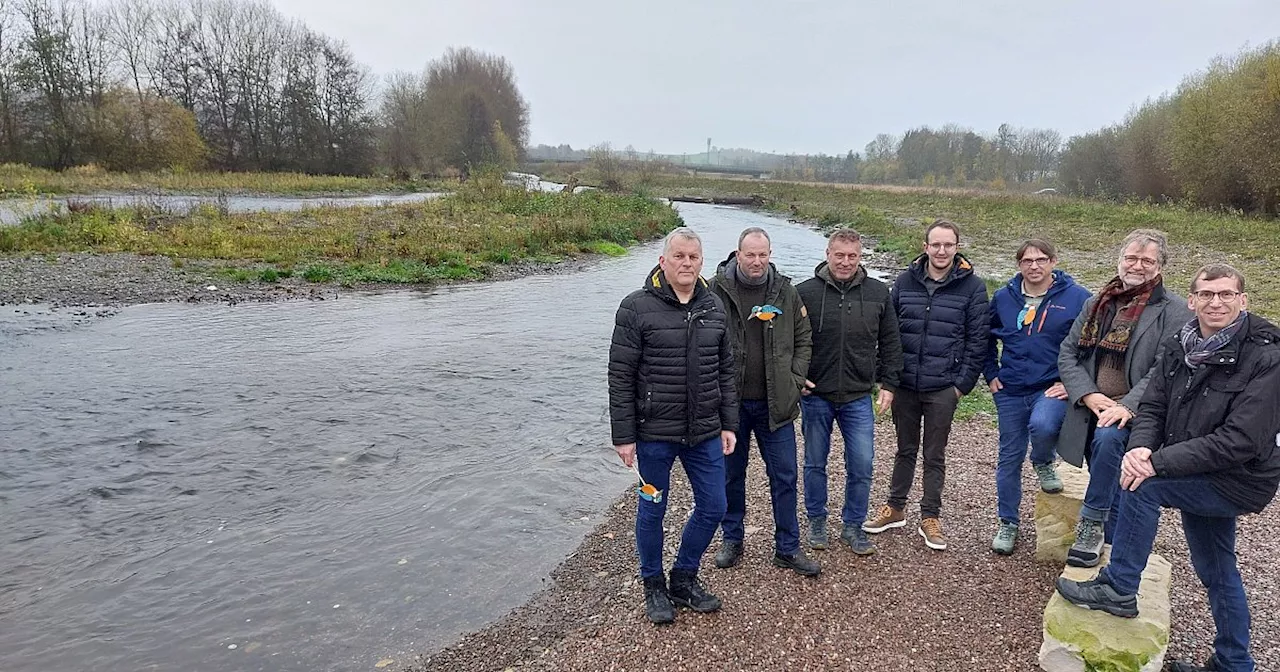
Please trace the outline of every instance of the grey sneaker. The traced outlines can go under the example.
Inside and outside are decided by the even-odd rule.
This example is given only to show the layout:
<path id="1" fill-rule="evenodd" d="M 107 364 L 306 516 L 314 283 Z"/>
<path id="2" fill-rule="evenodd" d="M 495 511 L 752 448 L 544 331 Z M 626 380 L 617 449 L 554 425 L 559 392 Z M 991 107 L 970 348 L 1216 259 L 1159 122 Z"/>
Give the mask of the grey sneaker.
<path id="1" fill-rule="evenodd" d="M 843 528 L 841 535 L 841 541 L 848 545 L 855 554 L 860 555 L 870 555 L 875 553 L 875 547 L 871 542 L 867 533 L 859 526 L 855 525 L 851 526 L 847 525 Z"/>
<path id="2" fill-rule="evenodd" d="M 1076 527 L 1076 539 L 1069 551 L 1067 557 L 1067 564 L 1076 567 L 1093 567 L 1099 564 L 1104 543 L 1104 523 L 1081 518 Z"/>
<path id="3" fill-rule="evenodd" d="M 996 533 L 992 543 L 992 549 L 995 553 L 1003 555 L 1012 555 L 1018 534 L 1019 527 L 1017 523 L 1001 522 Z"/>
<path id="4" fill-rule="evenodd" d="M 824 550 L 828 548 L 827 517 L 825 516 L 809 518 L 809 529 L 808 538 L 809 546 L 815 550 Z"/>
<path id="5" fill-rule="evenodd" d="M 1041 488 L 1044 492 L 1052 494 L 1061 492 L 1063 489 L 1063 484 L 1054 467 L 1053 463 L 1037 464 L 1033 465 L 1034 470 L 1038 478 Z"/>

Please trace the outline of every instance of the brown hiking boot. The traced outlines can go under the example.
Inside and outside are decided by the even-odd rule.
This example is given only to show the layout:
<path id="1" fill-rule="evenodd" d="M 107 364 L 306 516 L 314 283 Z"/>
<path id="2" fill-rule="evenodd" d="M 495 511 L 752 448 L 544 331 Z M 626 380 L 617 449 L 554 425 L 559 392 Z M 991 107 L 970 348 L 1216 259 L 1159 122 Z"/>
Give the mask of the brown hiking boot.
<path id="1" fill-rule="evenodd" d="M 944 537 L 940 520 L 935 517 L 922 519 L 919 528 L 919 533 L 925 540 L 926 546 L 934 550 L 944 551 L 947 546 L 945 537 Z"/>
<path id="2" fill-rule="evenodd" d="M 905 516 L 902 510 L 894 508 L 886 504 L 881 507 L 875 518 L 864 522 L 862 526 L 863 531 L 869 533 L 879 533 L 892 528 L 896 528 L 905 526 Z"/>

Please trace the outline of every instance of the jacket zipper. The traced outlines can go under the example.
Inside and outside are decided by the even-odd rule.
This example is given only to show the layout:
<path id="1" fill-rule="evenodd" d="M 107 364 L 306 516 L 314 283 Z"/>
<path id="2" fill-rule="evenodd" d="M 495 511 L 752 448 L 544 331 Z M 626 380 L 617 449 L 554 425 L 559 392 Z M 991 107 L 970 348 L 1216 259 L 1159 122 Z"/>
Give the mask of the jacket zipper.
<path id="1" fill-rule="evenodd" d="M 693 425 L 695 418 L 696 398 L 696 385 L 698 378 L 698 354 L 695 323 L 697 319 L 709 312 L 709 308 L 696 311 L 690 309 L 687 313 L 686 344 L 686 401 L 687 405 L 686 422 L 686 431 L 683 443 L 687 445 L 692 445 L 693 431 Z"/>

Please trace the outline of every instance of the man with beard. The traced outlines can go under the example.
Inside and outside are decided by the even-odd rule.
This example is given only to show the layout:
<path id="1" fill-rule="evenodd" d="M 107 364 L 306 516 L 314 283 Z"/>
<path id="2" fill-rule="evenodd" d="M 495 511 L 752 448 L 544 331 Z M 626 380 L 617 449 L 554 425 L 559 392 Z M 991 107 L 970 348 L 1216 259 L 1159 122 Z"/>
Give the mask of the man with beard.
<path id="1" fill-rule="evenodd" d="M 1099 564 L 1104 543 L 1111 538 L 1112 504 L 1118 489 L 1121 463 L 1137 407 L 1148 385 L 1161 348 L 1192 317 L 1185 300 L 1164 287 L 1162 271 L 1167 261 L 1167 242 L 1164 233 L 1140 228 L 1130 233 L 1121 243 L 1116 276 L 1082 308 L 1061 348 L 1057 365 L 1068 396 L 1068 410 L 1058 442 L 1059 456 L 1077 467 L 1087 458 L 1090 478 L 1076 531 L 1076 538 L 1066 561 L 1072 566 L 1091 567 Z"/>
<path id="2" fill-rule="evenodd" d="M 1273 500 L 1280 482 L 1280 349 L 1280 330 L 1266 320 L 1249 312 L 1244 279 L 1238 270 L 1224 264 L 1209 264 L 1195 272 L 1188 306 L 1196 316 L 1176 330 L 1157 362 L 1139 406 L 1120 469 L 1118 515 L 1110 562 L 1095 579 L 1079 582 L 1058 578 L 1057 591 L 1070 603 L 1124 617 L 1137 616 L 1137 591 L 1157 532 L 1162 506 L 1179 510 L 1192 564 L 1206 592 L 1216 628 L 1213 653 L 1203 667 L 1179 661 L 1169 665 L 1174 672 L 1253 672 L 1256 664 L 1249 651 L 1250 613 L 1237 562 L 1235 543 L 1238 516 L 1261 512 Z"/>

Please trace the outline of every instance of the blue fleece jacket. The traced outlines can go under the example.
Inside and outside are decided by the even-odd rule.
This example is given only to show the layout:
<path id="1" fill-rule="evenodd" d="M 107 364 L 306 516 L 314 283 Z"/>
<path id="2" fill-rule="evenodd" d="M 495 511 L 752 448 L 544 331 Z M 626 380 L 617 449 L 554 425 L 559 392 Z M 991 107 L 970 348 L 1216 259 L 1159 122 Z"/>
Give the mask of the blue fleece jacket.
<path id="1" fill-rule="evenodd" d="M 1022 292 L 1022 274 L 1016 274 L 1006 286 L 995 292 L 990 303 L 990 335 L 983 374 L 987 381 L 999 378 L 1006 392 L 1013 395 L 1024 395 L 1045 389 L 1059 380 L 1058 361 L 1059 349 L 1085 302 L 1092 295 L 1087 289 L 1077 284 L 1071 276 L 1060 270 L 1054 270 L 1052 284 L 1037 310 L 1030 324 L 1020 324 L 1019 317 L 1026 304 Z M 1003 342 L 1003 351 L 998 354 L 997 342 Z"/>

